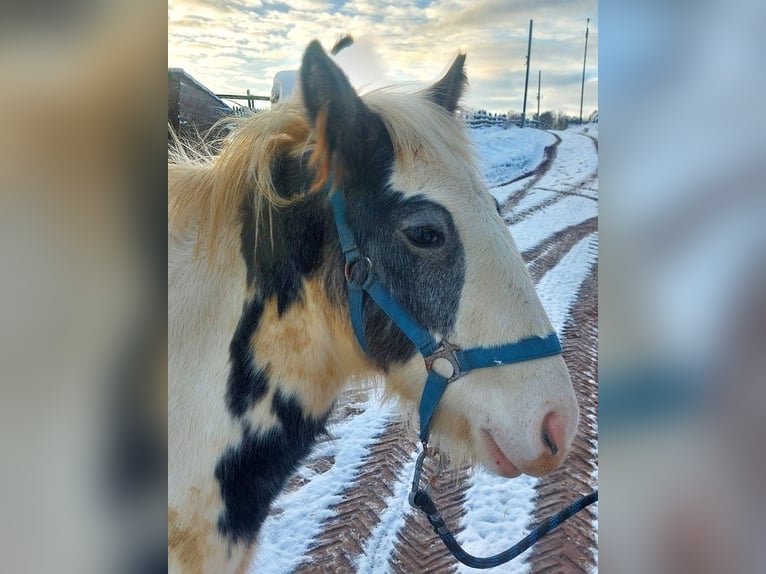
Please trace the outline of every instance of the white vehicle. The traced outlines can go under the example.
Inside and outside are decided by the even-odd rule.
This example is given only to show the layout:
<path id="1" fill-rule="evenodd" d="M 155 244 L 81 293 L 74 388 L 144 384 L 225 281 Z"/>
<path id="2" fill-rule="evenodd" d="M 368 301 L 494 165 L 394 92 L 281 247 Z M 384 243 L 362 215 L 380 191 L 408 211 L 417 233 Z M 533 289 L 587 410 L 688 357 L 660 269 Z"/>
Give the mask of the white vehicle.
<path id="1" fill-rule="evenodd" d="M 284 70 L 277 73 L 274 78 L 270 99 L 272 105 L 276 103 L 288 100 L 295 92 L 298 78 L 298 70 Z"/>
<path id="2" fill-rule="evenodd" d="M 284 70 L 277 73 L 274 78 L 270 99 L 272 105 L 276 103 L 288 100 L 295 92 L 297 88 L 298 78 L 298 70 Z M 347 34 L 339 39 L 332 48 L 330 53 L 334 56 L 343 49 L 348 47 L 354 43 L 353 37 Z"/>

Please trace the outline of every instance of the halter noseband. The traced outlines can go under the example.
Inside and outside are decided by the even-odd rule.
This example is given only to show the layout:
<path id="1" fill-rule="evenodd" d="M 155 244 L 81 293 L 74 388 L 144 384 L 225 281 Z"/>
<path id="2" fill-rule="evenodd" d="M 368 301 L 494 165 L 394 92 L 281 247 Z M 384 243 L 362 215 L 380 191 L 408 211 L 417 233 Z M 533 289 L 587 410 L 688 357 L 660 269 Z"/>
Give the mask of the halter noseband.
<path id="1" fill-rule="evenodd" d="M 448 384 L 460 378 L 472 370 L 527 361 L 562 353 L 562 349 L 557 335 L 553 332 L 545 338 L 534 337 L 498 346 L 473 348 L 464 350 L 444 339 L 438 343 L 428 331 L 410 316 L 382 285 L 374 271 L 373 262 L 362 254 L 347 223 L 344 197 L 339 190 L 333 192 L 331 182 L 325 190 L 328 194 L 345 261 L 345 276 L 348 288 L 348 299 L 351 322 L 357 339 L 363 350 L 367 352 L 363 320 L 363 306 L 366 293 L 415 346 L 423 357 L 428 375 L 418 409 L 421 441 L 427 444 L 431 419 Z M 433 369 L 438 359 L 446 360 L 451 366 L 452 373 L 445 376 Z"/>

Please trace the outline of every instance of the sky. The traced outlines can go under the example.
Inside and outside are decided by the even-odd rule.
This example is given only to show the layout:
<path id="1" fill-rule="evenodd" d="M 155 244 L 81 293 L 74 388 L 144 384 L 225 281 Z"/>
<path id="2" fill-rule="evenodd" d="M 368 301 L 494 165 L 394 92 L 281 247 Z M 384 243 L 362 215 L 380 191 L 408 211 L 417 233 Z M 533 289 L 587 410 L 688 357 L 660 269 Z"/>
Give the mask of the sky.
<path id="1" fill-rule="evenodd" d="M 224 93 L 269 95 L 276 71 L 298 69 L 303 51 L 310 41 L 317 38 L 328 51 L 343 34 L 350 33 L 355 39 L 355 45 L 337 55 L 355 87 L 363 91 L 390 84 L 403 84 L 419 89 L 439 79 L 459 52 L 466 52 L 469 89 L 462 103 L 469 109 L 503 113 L 523 111 L 526 54 L 530 19 L 534 19 L 527 114 L 536 113 L 538 70 L 542 72 L 540 109 L 579 115 L 586 19 L 590 18 L 583 112 L 585 118 L 598 107 L 598 0 L 416 0 L 412 2 L 383 2 L 371 0 L 288 0 L 168 0 L 168 67 L 180 67 L 216 93 Z"/>

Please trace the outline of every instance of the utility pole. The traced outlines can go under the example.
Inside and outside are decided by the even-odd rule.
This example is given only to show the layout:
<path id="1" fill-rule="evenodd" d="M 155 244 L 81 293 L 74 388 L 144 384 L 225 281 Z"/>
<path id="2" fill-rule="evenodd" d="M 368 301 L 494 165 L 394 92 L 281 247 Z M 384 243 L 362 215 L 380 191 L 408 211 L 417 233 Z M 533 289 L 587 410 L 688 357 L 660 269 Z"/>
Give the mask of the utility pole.
<path id="1" fill-rule="evenodd" d="M 527 54 L 526 63 L 526 73 L 524 94 L 521 127 L 524 127 L 526 115 L 527 95 L 529 76 L 530 61 L 531 51 L 532 31 L 533 27 L 533 20 L 530 18 L 529 29 L 528 50 Z"/>
<path id="2" fill-rule="evenodd" d="M 539 129 L 540 109 L 540 102 L 541 74 L 541 70 L 538 70 L 538 81 L 537 102 L 537 115 L 536 119 L 538 123 L 538 127 Z"/>
<path id="3" fill-rule="evenodd" d="M 582 83 L 581 88 L 580 111 L 580 119 L 579 123 L 582 125 L 584 88 L 585 74 L 587 54 L 588 37 L 589 23 L 590 18 L 587 18 L 586 24 L 585 43 L 585 47 L 583 64 Z"/>

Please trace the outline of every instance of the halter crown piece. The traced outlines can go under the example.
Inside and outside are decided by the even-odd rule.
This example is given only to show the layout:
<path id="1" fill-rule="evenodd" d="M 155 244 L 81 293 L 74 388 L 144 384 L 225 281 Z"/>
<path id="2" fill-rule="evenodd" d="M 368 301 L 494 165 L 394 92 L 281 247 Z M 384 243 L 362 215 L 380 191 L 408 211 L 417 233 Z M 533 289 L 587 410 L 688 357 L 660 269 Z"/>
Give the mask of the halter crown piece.
<path id="1" fill-rule="evenodd" d="M 334 189 L 330 179 L 325 190 L 329 198 L 345 262 L 345 274 L 348 290 L 348 302 L 351 321 L 356 338 L 364 351 L 368 350 L 364 332 L 363 313 L 365 295 L 369 296 L 415 346 L 423 357 L 428 374 L 418 408 L 420 429 L 419 436 L 423 444 L 423 450 L 417 460 L 410 501 L 411 506 L 421 509 L 454 556 L 462 562 L 475 568 L 490 568 L 509 561 L 525 550 L 558 524 L 597 499 L 597 491 L 550 518 L 511 549 L 490 558 L 477 558 L 463 551 L 446 526 L 427 492 L 419 489 L 420 477 L 427 447 L 431 420 L 439 402 L 449 384 L 475 369 L 494 367 L 533 360 L 563 353 L 557 334 L 553 333 L 544 338 L 534 337 L 494 347 L 479 347 L 463 350 L 444 339 L 437 342 L 429 332 L 409 315 L 384 287 L 374 272 L 374 263 L 362 254 L 347 223 L 345 204 L 342 192 Z M 433 369 L 436 359 L 444 359 L 451 365 L 452 373 L 446 377 Z"/>

